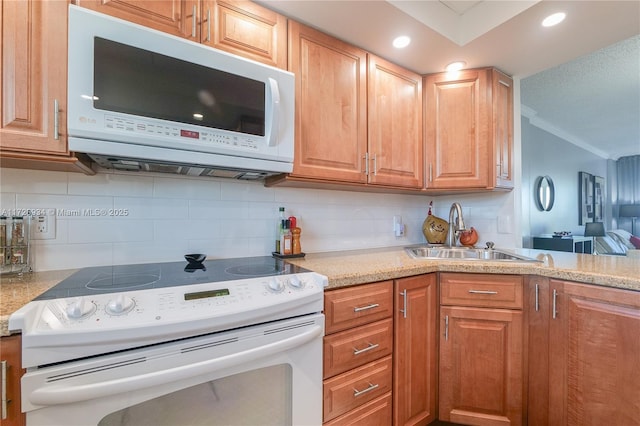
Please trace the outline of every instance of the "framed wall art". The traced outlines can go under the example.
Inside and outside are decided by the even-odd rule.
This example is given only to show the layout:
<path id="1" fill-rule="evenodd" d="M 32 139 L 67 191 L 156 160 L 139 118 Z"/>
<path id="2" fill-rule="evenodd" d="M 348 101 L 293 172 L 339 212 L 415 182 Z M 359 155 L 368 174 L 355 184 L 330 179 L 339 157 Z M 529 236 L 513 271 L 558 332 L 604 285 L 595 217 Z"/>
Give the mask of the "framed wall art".
<path id="1" fill-rule="evenodd" d="M 593 175 L 585 172 L 579 172 L 579 220 L 579 225 L 584 225 L 585 223 L 594 221 L 594 203 L 593 196 L 594 192 L 593 187 Z"/>
<path id="2" fill-rule="evenodd" d="M 602 222 L 604 217 L 604 201 L 605 179 L 602 177 L 597 176 L 593 176 L 593 187 L 594 217 L 593 221 L 598 222 Z"/>

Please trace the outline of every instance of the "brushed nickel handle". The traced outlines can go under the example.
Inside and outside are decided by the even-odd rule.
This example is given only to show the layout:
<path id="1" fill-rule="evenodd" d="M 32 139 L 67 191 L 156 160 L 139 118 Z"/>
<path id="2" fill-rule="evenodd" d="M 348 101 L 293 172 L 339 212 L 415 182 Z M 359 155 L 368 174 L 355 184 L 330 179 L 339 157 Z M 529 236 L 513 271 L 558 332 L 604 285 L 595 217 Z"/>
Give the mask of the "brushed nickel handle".
<path id="1" fill-rule="evenodd" d="M 54 99 L 54 137 L 55 141 L 60 139 L 59 124 L 59 103 L 57 99 Z"/>
<path id="2" fill-rule="evenodd" d="M 362 349 L 355 349 L 354 347 L 354 355 L 358 355 L 370 351 L 379 347 L 379 344 L 375 344 L 369 343 L 367 347 Z"/>
<path id="3" fill-rule="evenodd" d="M 448 335 L 449 323 L 449 318 L 447 314 L 445 317 L 445 333 L 444 331 L 445 341 L 449 340 L 448 339 Z"/>
<path id="4" fill-rule="evenodd" d="M 365 165 L 365 170 L 364 172 L 368 177 L 369 173 L 369 156 L 368 152 L 366 152 L 364 157 Z"/>
<path id="5" fill-rule="evenodd" d="M 400 310 L 401 313 L 402 311 L 403 317 L 403 318 L 407 318 L 407 291 L 405 288 L 403 291 L 399 293 L 403 298 L 403 309 Z"/>
<path id="6" fill-rule="evenodd" d="M 359 307 L 355 307 L 354 309 L 354 312 L 359 312 L 367 310 L 372 309 L 379 307 L 379 304 L 375 303 L 365 306 Z"/>
<path id="7" fill-rule="evenodd" d="M 206 41 L 209 42 L 211 41 L 211 10 L 210 7 L 207 11 L 207 34 Z"/>
<path id="8" fill-rule="evenodd" d="M 555 319 L 557 318 L 557 310 L 556 312 L 557 304 L 557 291 L 555 288 L 553 291 L 552 310 L 552 318 Z"/>
<path id="9" fill-rule="evenodd" d="M 429 166 L 429 181 L 432 182 L 433 180 L 433 170 L 432 163 L 430 163 Z"/>
<path id="10" fill-rule="evenodd" d="M 354 389 L 354 397 L 357 397 L 361 395 L 369 392 L 379 387 L 379 384 L 373 384 L 369 383 L 369 385 L 367 388 L 360 391 L 355 388 Z"/>
<path id="11" fill-rule="evenodd" d="M 471 294 L 477 294 L 494 295 L 499 293 L 497 291 L 481 290 L 469 290 L 468 292 Z"/>
<path id="12" fill-rule="evenodd" d="M 539 310 L 539 284 L 536 284 L 535 287 L 535 311 L 538 312 Z"/>
<path id="13" fill-rule="evenodd" d="M 196 19 L 197 6 L 195 4 L 192 9 L 192 38 L 195 38 L 196 36 L 196 28 L 197 24 Z"/>
<path id="14" fill-rule="evenodd" d="M 375 177 L 377 174 L 377 156 L 375 153 L 373 156 L 373 173 Z"/>
<path id="15" fill-rule="evenodd" d="M 6 421 L 7 417 L 7 404 L 8 402 L 6 386 L 7 388 L 7 360 L 0 361 L 1 388 L 1 419 Z"/>

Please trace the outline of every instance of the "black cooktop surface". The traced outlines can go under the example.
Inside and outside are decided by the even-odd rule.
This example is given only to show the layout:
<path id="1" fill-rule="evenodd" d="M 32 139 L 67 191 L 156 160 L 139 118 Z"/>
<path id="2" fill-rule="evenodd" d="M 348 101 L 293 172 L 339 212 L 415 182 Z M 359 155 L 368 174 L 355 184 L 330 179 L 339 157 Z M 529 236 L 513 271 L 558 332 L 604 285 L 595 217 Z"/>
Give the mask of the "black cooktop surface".
<path id="1" fill-rule="evenodd" d="M 83 268 L 39 296 L 34 300 L 54 299 L 90 295 L 104 293 L 111 293 L 161 288 L 262 277 L 310 272 L 309 270 L 287 263 L 280 259 L 265 256 L 241 258 L 206 260 L 200 264 L 184 262 L 159 263 L 94 267 Z"/>

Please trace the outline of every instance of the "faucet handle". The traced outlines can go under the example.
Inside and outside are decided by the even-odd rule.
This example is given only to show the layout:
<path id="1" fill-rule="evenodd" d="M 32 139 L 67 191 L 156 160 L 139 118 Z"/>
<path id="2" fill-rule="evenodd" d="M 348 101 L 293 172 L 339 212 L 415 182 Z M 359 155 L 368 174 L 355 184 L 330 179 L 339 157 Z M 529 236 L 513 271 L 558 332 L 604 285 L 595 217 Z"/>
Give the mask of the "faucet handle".
<path id="1" fill-rule="evenodd" d="M 495 244 L 495 243 L 491 241 L 487 241 L 486 244 L 486 249 L 493 249 Z"/>

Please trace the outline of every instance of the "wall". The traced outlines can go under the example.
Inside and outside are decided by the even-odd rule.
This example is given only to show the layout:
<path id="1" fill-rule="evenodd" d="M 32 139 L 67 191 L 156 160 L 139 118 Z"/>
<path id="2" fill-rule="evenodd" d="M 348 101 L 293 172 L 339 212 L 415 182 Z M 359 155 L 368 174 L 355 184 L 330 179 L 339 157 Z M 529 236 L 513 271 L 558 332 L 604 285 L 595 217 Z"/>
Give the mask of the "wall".
<path id="1" fill-rule="evenodd" d="M 451 201 L 461 201 L 466 223 L 478 230 L 481 244 L 488 240 L 494 241 L 498 247 L 517 247 L 520 241 L 514 209 L 516 192 L 435 197 L 284 188 L 264 188 L 261 183 L 207 178 L 189 178 L 171 175 L 99 172 L 95 177 L 69 173 L 8 169 L 1 169 L 0 174 L 0 209 L 6 212 L 18 208 L 50 208 L 58 210 L 56 239 L 34 241 L 34 269 L 38 271 L 75 268 L 89 266 L 166 261 L 181 261 L 184 253 L 205 253 L 211 258 L 239 257 L 269 255 L 274 248 L 275 226 L 279 206 L 286 206 L 288 215 L 297 215 L 302 232 L 302 250 L 307 253 L 391 246 L 400 246 L 425 242 L 421 229 L 429 201 L 434 199 L 436 215 L 447 219 Z M 407 228 L 406 237 L 395 237 L 392 232 L 394 215 L 401 215 Z M 102 215 L 101 209 L 127 210 L 126 215 L 115 217 Z M 98 215 L 90 216 L 84 209 L 95 209 Z"/>
<path id="2" fill-rule="evenodd" d="M 531 236 L 550 234 L 556 231 L 569 231 L 576 235 L 584 235 L 584 225 L 579 225 L 578 192 L 578 172 L 582 171 L 606 178 L 605 203 L 607 207 L 605 213 L 605 229 L 611 229 L 611 188 L 615 183 L 609 170 L 615 163 L 604 159 L 569 142 L 530 124 L 529 118 L 521 116 L 522 146 L 522 216 L 523 246 L 531 248 Z M 549 175 L 553 180 L 555 188 L 555 202 L 551 211 L 541 212 L 536 208 L 533 197 L 533 186 L 537 177 Z"/>

